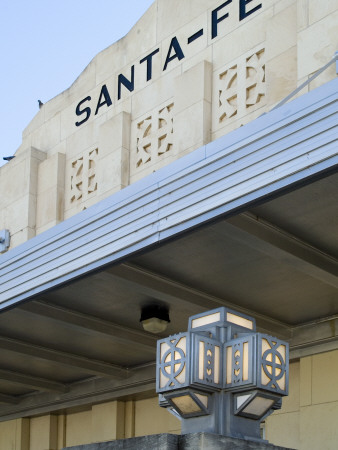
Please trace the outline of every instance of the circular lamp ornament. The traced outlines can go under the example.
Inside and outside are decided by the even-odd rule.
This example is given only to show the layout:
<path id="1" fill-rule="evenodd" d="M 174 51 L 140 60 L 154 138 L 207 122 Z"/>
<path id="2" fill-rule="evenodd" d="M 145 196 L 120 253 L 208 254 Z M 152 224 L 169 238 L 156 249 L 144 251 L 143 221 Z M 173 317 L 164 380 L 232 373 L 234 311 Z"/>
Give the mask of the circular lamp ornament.
<path id="1" fill-rule="evenodd" d="M 157 305 L 149 305 L 142 308 L 140 321 L 145 331 L 156 334 L 165 331 L 167 327 L 170 322 L 169 315 L 167 308 Z"/>

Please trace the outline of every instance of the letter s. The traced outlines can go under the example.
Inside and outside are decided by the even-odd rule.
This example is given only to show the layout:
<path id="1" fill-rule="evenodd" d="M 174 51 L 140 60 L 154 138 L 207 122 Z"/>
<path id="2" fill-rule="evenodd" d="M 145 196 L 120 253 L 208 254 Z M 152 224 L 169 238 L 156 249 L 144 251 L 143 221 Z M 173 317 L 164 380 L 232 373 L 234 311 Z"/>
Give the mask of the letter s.
<path id="1" fill-rule="evenodd" d="M 89 96 L 87 97 L 81 101 L 79 103 L 76 108 L 76 114 L 77 116 L 81 116 L 82 114 L 86 114 L 86 116 L 82 121 L 78 122 L 74 123 L 77 127 L 81 125 L 86 122 L 89 118 L 91 114 L 91 108 L 89 107 L 87 107 L 82 110 L 80 109 L 83 104 L 84 103 L 91 100 L 91 97 Z"/>

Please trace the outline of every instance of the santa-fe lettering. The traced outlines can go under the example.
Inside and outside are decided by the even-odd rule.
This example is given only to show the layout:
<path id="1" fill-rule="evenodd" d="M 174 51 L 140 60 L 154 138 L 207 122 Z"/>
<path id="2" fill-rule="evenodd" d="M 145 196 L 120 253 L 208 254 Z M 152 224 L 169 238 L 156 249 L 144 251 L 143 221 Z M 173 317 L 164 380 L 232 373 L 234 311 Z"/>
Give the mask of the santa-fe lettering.
<path id="1" fill-rule="evenodd" d="M 247 5 L 253 1 L 255 0 L 240 0 L 239 9 L 239 20 L 241 21 L 250 15 L 258 10 L 262 7 L 262 4 L 260 4 L 248 11 L 247 10 Z"/>
<path id="2" fill-rule="evenodd" d="M 91 114 L 91 109 L 89 106 L 83 109 L 81 109 L 81 106 L 86 102 L 91 100 L 91 97 L 89 96 L 87 97 L 81 101 L 79 103 L 76 108 L 76 115 L 79 116 L 86 114 L 86 116 L 82 121 L 74 123 L 77 127 L 81 125 L 86 122 L 89 118 Z"/>
<path id="3" fill-rule="evenodd" d="M 147 81 L 150 81 L 152 78 L 152 60 L 153 56 L 159 53 L 160 49 L 158 48 L 144 58 L 140 60 L 140 64 L 141 64 L 146 61 L 147 63 Z"/>
<path id="4" fill-rule="evenodd" d="M 166 70 L 169 63 L 170 62 L 175 59 L 178 58 L 179 61 L 185 58 L 184 54 L 178 41 L 176 37 L 174 37 L 171 41 L 167 56 L 163 70 L 164 71 Z M 175 53 L 171 56 L 172 51 L 173 49 Z"/>
<path id="5" fill-rule="evenodd" d="M 122 99 L 121 98 L 121 89 L 122 85 L 126 87 L 130 92 L 134 91 L 134 86 L 135 86 L 134 82 L 135 76 L 135 67 L 134 64 L 131 68 L 131 78 L 129 81 L 124 75 L 120 74 L 119 73 L 118 80 L 118 100 Z"/>
<path id="6" fill-rule="evenodd" d="M 227 13 L 220 17 L 218 17 L 218 12 L 226 6 L 230 4 L 233 0 L 228 0 L 214 10 L 212 11 L 211 16 L 212 16 L 211 21 L 211 35 L 212 39 L 216 38 L 218 34 L 218 24 L 229 16 L 229 14 Z"/>
<path id="7" fill-rule="evenodd" d="M 103 85 L 96 108 L 95 115 L 97 115 L 99 110 L 102 106 L 106 104 L 108 107 L 112 105 L 112 102 L 107 88 L 106 85 Z"/>

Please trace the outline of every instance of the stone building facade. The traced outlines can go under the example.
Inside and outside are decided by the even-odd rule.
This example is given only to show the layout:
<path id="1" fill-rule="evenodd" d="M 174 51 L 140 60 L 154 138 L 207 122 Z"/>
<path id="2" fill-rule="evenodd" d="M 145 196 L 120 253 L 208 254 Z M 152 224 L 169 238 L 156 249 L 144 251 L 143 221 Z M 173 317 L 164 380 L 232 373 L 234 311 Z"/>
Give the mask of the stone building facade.
<path id="1" fill-rule="evenodd" d="M 22 134 L 22 143 L 12 160 L 0 169 L 0 228 L 10 231 L 10 248 L 0 257 L 3 267 L 0 282 L 5 283 L 12 256 L 20 259 L 34 246 L 39 247 L 51 237 L 63 232 L 62 225 L 70 230 L 81 222 L 125 201 L 124 192 L 130 195 L 129 203 L 144 189 L 137 200 L 145 210 L 153 207 L 147 196 L 148 182 L 160 187 L 164 176 L 173 177 L 176 170 L 184 170 L 199 162 L 197 153 L 228 135 L 231 154 L 231 138 L 259 122 L 261 136 L 264 132 L 264 120 L 279 103 L 333 59 L 338 47 L 338 0 L 301 0 L 155 0 L 151 7 L 125 37 L 98 54 L 67 90 L 43 105 Z M 34 396 L 39 389 L 28 388 L 28 381 L 12 385 L 7 373 L 22 373 L 22 368 L 9 356 L 2 367 L 0 360 L 0 402 L 2 393 L 4 408 L 0 407 L 0 450 L 55 450 L 74 445 L 167 432 L 180 433 L 180 422 L 158 406 L 151 374 L 145 375 L 139 389 L 117 391 L 104 397 L 82 396 L 83 400 L 51 398 L 49 402 L 25 405 L 20 409 L 20 398 Z M 283 408 L 272 415 L 265 424 L 265 437 L 274 444 L 301 449 L 336 448 L 337 439 L 338 397 L 337 286 L 330 268 L 330 292 L 324 295 L 329 306 L 310 317 L 288 301 L 284 306 L 305 318 L 294 322 L 285 320 L 291 342 L 290 396 L 284 401 Z M 77 280 L 75 275 L 70 279 L 63 278 L 36 291 L 31 287 L 11 295 L 5 288 L 0 305 L 4 322 L 24 300 L 50 301 L 46 293 Z M 336 81 L 336 64 L 331 64 L 292 98 L 296 101 L 312 94 L 316 102 L 315 94 Z M 236 292 L 229 287 L 232 304 L 243 307 L 253 316 L 270 316 L 269 332 L 280 333 L 281 319 L 266 312 L 264 304 L 237 301 Z M 336 162 L 320 171 L 321 177 L 329 179 L 325 200 L 337 198 Z M 337 264 L 336 237 L 328 245 L 323 241 L 318 250 L 327 256 L 331 264 Z M 237 197 L 236 188 L 245 176 L 244 169 L 228 179 L 231 201 Z M 7 344 L 1 344 L 2 351 L 11 353 L 10 338 L 28 342 L 23 332 L 7 331 Z M 189 278 L 177 278 L 177 282 L 198 290 L 197 276 L 190 272 Z M 120 216 L 122 223 L 116 226 L 116 235 L 131 222 L 134 209 Z M 46 346 L 58 350 L 58 332 L 51 332 Z M 278 173 L 278 167 L 269 165 L 268 157 L 262 177 Z M 254 182 L 257 161 L 253 159 L 245 164 Z M 298 158 L 307 158 L 290 147 L 290 168 Z M 136 328 L 127 317 L 115 320 L 121 326 Z M 106 310 L 96 313 L 88 307 L 85 314 L 103 319 Z M 28 370 L 28 377 L 47 378 L 42 371 Z M 153 361 L 153 356 L 147 354 L 144 359 L 135 357 L 135 365 Z M 320 161 L 326 161 L 338 154 L 330 148 Z M 204 307 L 200 302 L 196 308 L 183 310 L 184 317 Z M 211 205 L 216 198 L 211 186 L 207 203 Z M 286 120 L 289 113 L 287 107 L 281 111 L 280 121 Z M 123 263 L 128 254 L 122 252 L 114 263 Z M 247 210 L 243 207 L 233 209 L 229 217 Z M 79 313 L 79 306 L 69 302 L 66 307 Z M 81 354 L 87 358 L 101 359 L 90 350 L 87 355 Z M 186 202 L 192 205 L 197 201 L 192 193 Z M 313 241 L 301 234 L 301 238 L 313 247 Z M 274 197 L 261 195 L 260 204 Z M 87 374 L 80 374 L 78 381 L 89 379 Z M 40 345 L 39 337 L 34 335 L 32 343 Z M 337 222 L 331 207 L 328 217 Z M 158 244 L 151 241 L 141 251 Z M 280 279 L 276 274 L 275 284 L 278 292 Z M 283 217 L 283 211 L 278 210 L 274 217 Z M 330 131 L 337 134 L 333 120 Z M 310 171 L 314 183 L 319 178 Z M 136 222 L 134 233 L 141 232 Z M 110 236 L 105 244 L 113 245 Z M 309 150 L 309 163 L 304 170 L 312 164 Z M 58 280 L 57 272 L 50 280 Z M 307 215 L 302 216 L 306 227 Z"/>

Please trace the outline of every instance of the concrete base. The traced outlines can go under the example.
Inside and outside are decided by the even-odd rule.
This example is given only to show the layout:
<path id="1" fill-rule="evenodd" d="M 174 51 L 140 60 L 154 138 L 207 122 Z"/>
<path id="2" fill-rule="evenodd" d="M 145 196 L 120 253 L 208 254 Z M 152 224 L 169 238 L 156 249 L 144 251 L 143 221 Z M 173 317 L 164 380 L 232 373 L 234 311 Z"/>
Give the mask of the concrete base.
<path id="1" fill-rule="evenodd" d="M 222 436 L 208 433 L 196 433 L 194 434 L 188 434 L 179 436 L 179 443 L 178 450 L 222 450 L 291 450 L 284 447 L 278 447 L 267 443 L 250 441 Z"/>
<path id="2" fill-rule="evenodd" d="M 208 433 L 196 433 L 179 436 L 180 435 L 165 434 L 153 435 L 114 441 L 69 447 L 62 450 L 118 450 L 122 449 L 133 450 L 223 450 L 290 450 L 283 447 L 279 447 L 269 444 L 225 437 Z"/>
<path id="3" fill-rule="evenodd" d="M 180 436 L 169 434 L 159 434 L 157 435 L 152 435 L 134 438 L 91 444 L 87 445 L 83 445 L 72 447 L 66 447 L 68 448 L 63 450 L 117 450 L 123 449 L 134 450 L 179 450 L 179 440 Z"/>

